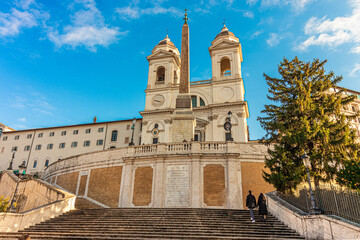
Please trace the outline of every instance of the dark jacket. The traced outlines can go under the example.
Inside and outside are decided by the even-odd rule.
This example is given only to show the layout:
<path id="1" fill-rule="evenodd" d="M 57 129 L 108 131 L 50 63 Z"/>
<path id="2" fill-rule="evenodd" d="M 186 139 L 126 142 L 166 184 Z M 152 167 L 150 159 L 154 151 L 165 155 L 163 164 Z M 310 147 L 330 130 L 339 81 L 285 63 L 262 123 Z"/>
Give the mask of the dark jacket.
<path id="1" fill-rule="evenodd" d="M 255 197 L 251 194 L 250 193 L 247 197 L 246 202 L 246 207 L 251 208 L 255 208 L 256 206 L 256 201 Z"/>
<path id="2" fill-rule="evenodd" d="M 267 215 L 267 210 L 266 199 L 264 198 L 260 198 L 259 196 L 258 202 L 259 210 L 259 214 L 262 215 Z"/>

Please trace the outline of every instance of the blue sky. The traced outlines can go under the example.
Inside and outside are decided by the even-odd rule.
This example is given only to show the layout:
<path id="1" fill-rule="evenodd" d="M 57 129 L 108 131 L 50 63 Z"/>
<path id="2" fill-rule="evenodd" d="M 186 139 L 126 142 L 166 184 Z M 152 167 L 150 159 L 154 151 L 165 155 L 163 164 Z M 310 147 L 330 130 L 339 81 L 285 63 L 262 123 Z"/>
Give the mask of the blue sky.
<path id="1" fill-rule="evenodd" d="M 183 1 L 159 0 L 151 1 L 127 0 L 1 0 L 0 5 L 0 117 L 0 122 L 19 130 L 23 129 L 85 123 L 91 122 L 93 117 L 97 115 L 99 121 L 107 121 L 137 117 L 144 108 L 148 69 L 148 63 L 146 59 L 155 45 L 165 37 L 167 29 L 170 38 L 180 50 L 183 9 L 189 8 L 190 44 L 190 68 L 192 80 L 203 80 L 211 78 L 211 61 L 208 50 L 212 40 L 221 30 L 224 19 L 228 28 L 239 38 L 242 45 L 243 59 L 242 70 L 246 93 L 245 97 L 249 104 L 250 116 L 248 120 L 251 140 L 260 138 L 265 134 L 256 120 L 266 102 L 267 87 L 262 73 L 273 76 L 277 75 L 277 66 L 284 57 L 291 59 L 296 56 L 305 61 L 309 61 L 314 58 L 327 59 L 326 69 L 344 77 L 341 86 L 360 91 L 360 0 L 219 0 Z"/>

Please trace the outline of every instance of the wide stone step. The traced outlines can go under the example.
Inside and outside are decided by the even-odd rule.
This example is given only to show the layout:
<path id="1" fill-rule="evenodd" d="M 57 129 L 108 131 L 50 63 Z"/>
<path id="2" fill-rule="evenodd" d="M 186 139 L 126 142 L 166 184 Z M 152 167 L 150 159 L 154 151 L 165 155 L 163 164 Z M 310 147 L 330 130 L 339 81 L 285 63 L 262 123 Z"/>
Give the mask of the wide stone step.
<path id="1" fill-rule="evenodd" d="M 260 217 L 255 210 L 255 217 L 257 221 L 253 224 L 250 220 L 250 214 L 248 210 L 206 209 L 198 209 L 180 208 L 168 209 L 146 208 L 119 208 L 105 209 L 100 209 L 75 210 L 31 227 L 16 233 L 0 233 L 0 239 L 16 239 L 26 233 L 30 235 L 32 239 L 146 239 L 258 239 L 305 239 L 269 214 L 266 222 L 259 221 Z"/>
<path id="2" fill-rule="evenodd" d="M 134 224 L 124 223 L 119 224 L 109 223 L 111 224 L 103 223 L 98 223 L 80 224 L 72 223 L 74 224 L 62 223 L 56 224 L 52 223 L 50 224 L 40 224 L 30 227 L 32 229 L 41 227 L 42 228 L 64 228 L 69 227 L 74 228 L 74 227 L 78 228 L 82 227 L 97 228 L 114 228 L 118 227 L 135 228 L 142 228 L 146 227 L 151 228 L 158 227 L 182 228 L 180 229 L 189 228 L 199 228 L 222 229 L 246 229 L 257 230 L 258 228 L 269 229 L 284 230 L 289 229 L 285 225 L 279 224 L 275 225 L 273 224 L 261 223 L 255 224 L 257 223 L 243 224 L 234 224 L 230 225 L 226 224 L 211 224 L 213 225 L 205 224 L 196 224 L 198 225 L 193 224 L 189 225 L 188 223 L 181 224 L 171 223 L 163 223 L 159 224 L 153 223 L 149 224 L 143 223 Z"/>
<path id="3" fill-rule="evenodd" d="M 200 228 L 192 229 L 186 228 L 186 229 L 167 227 L 142 228 L 125 228 L 127 227 L 121 228 L 92 228 L 84 227 L 80 228 L 68 227 L 64 227 L 62 228 L 31 228 L 26 230 L 26 232 L 35 232 L 39 231 L 46 232 L 57 232 L 61 231 L 76 232 L 96 232 L 117 233 L 134 232 L 134 231 L 138 232 L 140 231 L 144 232 L 148 231 L 155 232 L 159 231 L 164 232 L 181 232 L 185 231 L 195 233 L 195 232 L 204 233 L 219 233 L 217 232 L 224 233 L 235 234 L 248 233 L 255 232 L 251 229 L 228 229 Z M 258 234 L 272 233 L 281 234 L 298 234 L 292 230 L 276 229 L 262 229 L 258 228 L 256 232 Z"/>
<path id="4" fill-rule="evenodd" d="M 154 240 L 173 239 L 210 239 L 214 240 L 214 236 L 194 236 L 196 237 L 188 236 L 186 238 L 178 237 L 180 236 L 164 235 L 160 236 L 156 235 L 147 236 L 145 237 L 140 235 L 122 236 L 114 236 L 110 238 L 106 236 L 98 236 L 94 238 L 87 236 L 75 236 L 67 235 L 69 236 L 59 235 L 49 236 L 35 235 L 31 234 L 31 239 L 69 239 L 73 240 L 94 239 L 100 239 L 123 240 L 123 239 L 130 240 L 146 240 L 150 239 Z M 241 239 L 256 240 L 271 239 L 284 240 L 291 239 L 295 240 L 296 239 L 301 240 L 306 238 L 299 237 L 289 238 L 279 237 L 275 238 L 271 236 L 259 237 L 244 237 L 238 236 L 234 237 L 216 236 L 216 239 L 236 239 L 240 240 Z M 17 240 L 22 235 L 4 235 L 4 236 L 0 234 L 0 239 Z"/>
<path id="5" fill-rule="evenodd" d="M 127 236 L 132 237 L 137 236 L 141 237 L 154 238 L 174 238 L 179 239 L 183 238 L 187 239 L 191 237 L 211 237 L 216 238 L 223 237 L 234 238 L 236 239 L 240 237 L 249 238 L 255 237 L 259 238 L 268 239 L 280 238 L 289 239 L 302 239 L 298 235 L 286 234 L 279 234 L 281 233 L 271 235 L 267 234 L 258 234 L 255 232 L 250 233 L 232 234 L 221 233 L 205 234 L 186 232 L 183 231 L 178 233 L 174 232 L 170 233 L 162 233 L 146 232 L 136 233 L 138 232 L 121 234 L 117 233 L 96 233 L 84 231 L 80 232 L 67 232 L 69 231 L 59 233 L 53 232 L 47 232 L 37 231 L 39 232 L 31 231 L 26 231 L 25 233 L 33 237 L 33 235 L 46 237 L 51 236 L 51 237 L 64 236 L 79 237 L 86 236 L 89 238 L 94 238 L 96 239 L 100 237 L 106 237 L 109 239 L 115 238 L 120 236 L 123 237 Z"/>

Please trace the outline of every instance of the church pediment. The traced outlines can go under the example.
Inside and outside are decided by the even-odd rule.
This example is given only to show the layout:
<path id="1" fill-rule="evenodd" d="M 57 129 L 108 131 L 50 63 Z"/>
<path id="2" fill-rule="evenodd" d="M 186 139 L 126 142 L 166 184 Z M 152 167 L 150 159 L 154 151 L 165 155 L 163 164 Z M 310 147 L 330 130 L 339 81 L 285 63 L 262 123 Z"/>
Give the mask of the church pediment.
<path id="1" fill-rule="evenodd" d="M 180 60 L 178 56 L 172 52 L 167 51 L 163 50 L 159 50 L 161 51 L 158 51 L 152 54 L 147 57 L 148 61 L 155 59 L 167 58 L 171 58 L 172 57 L 176 59 L 178 61 Z"/>
<path id="2" fill-rule="evenodd" d="M 209 50 L 210 52 L 214 50 L 221 49 L 230 48 L 239 47 L 240 45 L 240 43 L 224 39 L 214 43 L 210 48 L 209 46 Z"/>

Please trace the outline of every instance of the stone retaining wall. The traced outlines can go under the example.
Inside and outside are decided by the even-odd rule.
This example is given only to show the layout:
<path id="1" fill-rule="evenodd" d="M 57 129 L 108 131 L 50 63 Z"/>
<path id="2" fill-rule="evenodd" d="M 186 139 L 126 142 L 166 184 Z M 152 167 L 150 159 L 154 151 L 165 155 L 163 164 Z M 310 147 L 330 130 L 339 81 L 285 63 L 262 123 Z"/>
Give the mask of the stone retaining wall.
<path id="1" fill-rule="evenodd" d="M 284 223 L 288 226 L 307 238 L 308 239 L 360 239 L 360 225 L 343 219 L 336 219 L 336 218 L 324 215 L 310 215 L 296 208 L 285 201 L 276 196 L 274 192 L 272 193 L 266 194 L 268 202 L 268 208 L 269 212 L 275 216 Z"/>

